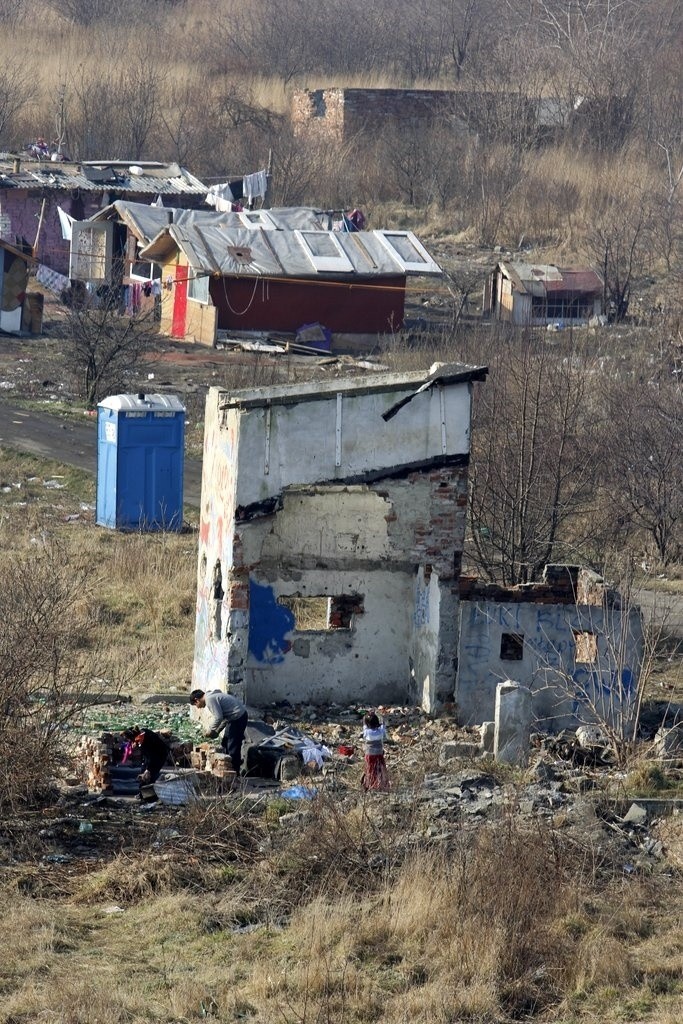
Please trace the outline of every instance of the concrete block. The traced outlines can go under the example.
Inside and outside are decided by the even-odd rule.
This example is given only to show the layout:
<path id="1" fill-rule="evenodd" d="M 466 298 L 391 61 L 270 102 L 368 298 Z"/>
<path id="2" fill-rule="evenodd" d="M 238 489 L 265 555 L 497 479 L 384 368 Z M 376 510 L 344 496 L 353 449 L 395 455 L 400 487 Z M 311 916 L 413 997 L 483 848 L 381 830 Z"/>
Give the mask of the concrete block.
<path id="1" fill-rule="evenodd" d="M 590 748 L 596 746 L 605 746 L 609 743 L 608 738 L 603 729 L 595 725 L 582 725 L 576 729 L 576 737 L 578 742 L 582 748 Z"/>
<path id="2" fill-rule="evenodd" d="M 532 707 L 532 695 L 530 689 L 511 680 L 507 680 L 498 684 L 496 690 L 494 744 L 494 756 L 497 761 L 511 764 L 524 765 L 528 763 Z"/>
<path id="3" fill-rule="evenodd" d="M 683 756 L 683 722 L 671 728 L 660 728 L 655 737 L 654 744 L 654 752 L 657 757 L 664 758 Z"/>
<path id="4" fill-rule="evenodd" d="M 462 741 L 452 741 L 443 743 L 439 755 L 439 765 L 461 758 L 475 758 L 479 757 L 482 751 L 480 744 L 472 742 Z"/>
<path id="5" fill-rule="evenodd" d="M 481 742 L 483 751 L 487 753 L 494 753 L 495 722 L 491 721 L 487 721 L 480 724 Z"/>
<path id="6" fill-rule="evenodd" d="M 624 822 L 629 824 L 642 825 L 646 823 L 648 817 L 646 808 L 637 803 L 633 803 L 623 818 Z"/>

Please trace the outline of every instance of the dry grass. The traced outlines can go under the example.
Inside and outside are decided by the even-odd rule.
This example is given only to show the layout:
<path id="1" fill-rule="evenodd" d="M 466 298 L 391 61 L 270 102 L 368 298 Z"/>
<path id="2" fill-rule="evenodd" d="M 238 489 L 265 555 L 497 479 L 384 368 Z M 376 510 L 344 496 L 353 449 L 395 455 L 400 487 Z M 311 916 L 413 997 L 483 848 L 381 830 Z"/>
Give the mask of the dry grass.
<path id="1" fill-rule="evenodd" d="M 196 542 L 193 530 L 178 534 L 129 534 L 104 529 L 94 525 L 95 480 L 86 473 L 43 460 L 2 450 L 0 454 L 0 482 L 10 490 L 0 493 L 0 531 L 15 553 L 26 553 L 45 540 L 57 542 L 74 564 L 85 560 L 95 567 L 98 578 L 94 591 L 87 597 L 87 612 L 94 649 L 107 649 L 112 657 L 109 667 L 126 692 L 172 689 L 185 690 L 192 664 L 196 583 Z M 46 487 L 44 483 L 56 480 L 61 486 L 57 489 Z M 93 665 L 93 675 L 102 675 L 101 666 Z"/>
<path id="2" fill-rule="evenodd" d="M 43 1020 L 68 1024 L 199 1021 L 207 1017 L 230 1021 L 360 1024 L 366 1022 L 437 1024 L 459 1021 L 489 1023 L 519 1020 L 672 1022 L 683 1006 L 680 976 L 683 938 L 680 916 L 680 878 L 623 882 L 586 872 L 581 852 L 551 831 L 525 830 L 506 824 L 459 835 L 446 854 L 415 850 L 399 863 L 343 887 L 331 851 L 339 833 L 322 806 L 314 810 L 308 841 L 318 835 L 317 857 L 325 868 L 309 878 L 292 870 L 278 882 L 278 864 L 287 854 L 293 866 L 304 852 L 296 828 L 266 826 L 257 814 L 250 828 L 241 811 L 232 817 L 232 839 L 227 835 L 228 817 L 217 812 L 217 831 L 237 859 L 211 867 L 198 847 L 182 846 L 202 833 L 195 813 L 174 820 L 181 834 L 167 854 L 129 853 L 80 880 L 71 878 L 69 899 L 31 899 L 5 889 L 0 938 L 5 954 L 0 972 L 2 1024 Z M 233 845 L 241 828 L 262 839 L 238 850 Z"/>

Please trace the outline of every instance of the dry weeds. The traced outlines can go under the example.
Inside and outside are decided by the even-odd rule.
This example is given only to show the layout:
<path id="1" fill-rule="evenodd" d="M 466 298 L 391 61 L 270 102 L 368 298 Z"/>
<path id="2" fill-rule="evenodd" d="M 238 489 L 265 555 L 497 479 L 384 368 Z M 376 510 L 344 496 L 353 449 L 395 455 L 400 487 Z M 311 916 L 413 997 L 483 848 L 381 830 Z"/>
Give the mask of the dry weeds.
<path id="1" fill-rule="evenodd" d="M 68 898 L 32 899 L 4 887 L 0 940 L 6 953 L 0 973 L 2 1024 L 37 1019 L 76 1024 L 203 1020 L 353 1024 L 370 1021 L 392 1024 L 467 1021 L 487 1024 L 520 1020 L 672 1022 L 683 1005 L 680 976 L 683 939 L 680 912 L 681 877 L 624 880 L 586 870 L 583 853 L 551 829 L 529 829 L 507 822 L 460 834 L 446 851 L 414 849 L 373 871 L 367 849 L 355 850 L 367 867 L 345 886 L 333 852 L 340 839 L 339 824 L 322 803 L 313 808 L 310 827 L 269 824 L 262 815 L 216 809 L 215 850 L 207 860 L 208 820 L 194 811 L 174 818 L 176 837 L 163 853 L 127 852 L 81 878 L 71 876 Z M 380 831 L 387 851 L 401 839 L 384 817 Z M 350 813 L 345 843 L 357 840 L 358 817 Z M 313 855 L 324 865 L 321 871 L 310 869 Z M 279 876 L 284 857 L 290 862 L 286 875 Z"/>

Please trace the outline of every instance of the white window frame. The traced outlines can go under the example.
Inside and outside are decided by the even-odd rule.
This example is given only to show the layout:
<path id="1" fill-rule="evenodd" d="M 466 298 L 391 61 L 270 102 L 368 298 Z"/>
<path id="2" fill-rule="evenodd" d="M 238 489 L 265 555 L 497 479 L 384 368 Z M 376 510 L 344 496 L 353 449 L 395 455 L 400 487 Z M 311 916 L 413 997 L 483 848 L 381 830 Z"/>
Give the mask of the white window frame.
<path id="1" fill-rule="evenodd" d="M 404 271 L 429 274 L 441 274 L 442 270 L 412 232 L 395 230 L 376 230 L 372 232 L 388 252 Z M 392 243 L 390 239 L 391 236 L 398 236 L 406 238 L 419 254 L 423 257 L 423 261 L 406 261 Z"/>
<path id="2" fill-rule="evenodd" d="M 266 210 L 258 210 L 256 211 L 243 211 L 238 214 L 240 221 L 247 228 L 252 229 L 277 230 L 276 225 Z"/>
<path id="3" fill-rule="evenodd" d="M 187 296 L 189 300 L 200 304 L 206 306 L 211 304 L 209 288 L 209 275 L 204 273 L 198 273 L 192 268 L 188 267 L 188 270 L 192 270 L 192 275 L 188 277 Z M 206 296 L 198 297 L 192 294 L 193 286 L 197 282 L 205 282 Z"/>
<path id="4" fill-rule="evenodd" d="M 129 277 L 131 281 L 143 283 L 154 281 L 161 281 L 161 267 L 160 265 L 148 260 L 137 259 L 134 263 L 131 264 Z M 139 263 L 144 263 L 149 264 L 151 272 L 151 277 L 145 277 L 134 273 L 133 268 Z"/>
<path id="5" fill-rule="evenodd" d="M 352 273 L 354 269 L 353 265 L 333 232 L 329 231 L 308 231 L 296 230 L 294 233 L 315 271 L 328 271 Z M 315 256 L 306 239 L 306 235 L 315 235 L 324 236 L 330 239 L 338 253 L 338 256 Z"/>

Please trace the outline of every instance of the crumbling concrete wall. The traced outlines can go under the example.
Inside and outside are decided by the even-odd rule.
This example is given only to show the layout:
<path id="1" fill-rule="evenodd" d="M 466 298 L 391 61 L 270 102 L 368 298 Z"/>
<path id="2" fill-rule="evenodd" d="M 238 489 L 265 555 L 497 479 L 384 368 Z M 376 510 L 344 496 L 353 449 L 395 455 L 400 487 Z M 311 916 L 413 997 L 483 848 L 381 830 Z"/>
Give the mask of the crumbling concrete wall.
<path id="1" fill-rule="evenodd" d="M 460 644 L 456 691 L 458 718 L 465 725 L 493 718 L 497 684 L 508 678 L 532 689 L 533 709 L 536 727 L 553 729 L 572 728 L 583 722 L 627 720 L 636 697 L 643 651 L 643 622 L 638 607 L 620 607 L 618 599 L 594 580 L 578 580 L 568 588 L 557 576 L 554 582 L 528 585 L 503 592 L 498 588 L 471 585 L 471 581 L 462 587 L 460 609 Z"/>
<path id="2" fill-rule="evenodd" d="M 458 638 L 458 580 L 464 539 L 469 449 L 470 387 L 468 380 L 418 393 L 387 422 L 381 415 L 406 396 L 407 388 L 390 382 L 401 375 L 388 375 L 386 388 L 366 391 L 350 383 L 275 389 L 231 397 L 215 388 L 208 395 L 202 489 L 194 685 L 228 687 L 255 703 L 286 699 L 292 701 L 417 701 L 430 711 L 453 695 Z M 314 599 L 328 608 L 328 619 L 312 628 L 298 621 L 293 606 Z"/>

